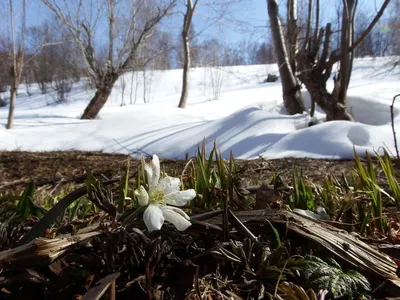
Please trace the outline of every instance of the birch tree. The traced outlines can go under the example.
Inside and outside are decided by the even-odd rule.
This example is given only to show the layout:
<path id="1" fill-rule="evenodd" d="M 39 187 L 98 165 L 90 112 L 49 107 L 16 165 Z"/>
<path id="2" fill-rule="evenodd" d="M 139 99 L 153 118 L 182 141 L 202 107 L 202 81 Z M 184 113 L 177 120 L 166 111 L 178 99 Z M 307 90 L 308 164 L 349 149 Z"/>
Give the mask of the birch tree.
<path id="1" fill-rule="evenodd" d="M 182 87 L 180 100 L 178 106 L 180 108 L 184 108 L 186 107 L 189 90 L 189 70 L 191 66 L 193 53 L 191 53 L 191 40 L 197 35 L 193 33 L 192 19 L 196 11 L 200 6 L 212 8 L 213 14 L 206 17 L 212 22 L 205 27 L 209 27 L 213 24 L 218 23 L 223 23 L 224 15 L 228 15 L 228 7 L 232 5 L 240 3 L 243 0 L 231 0 L 209 1 L 205 1 L 200 5 L 198 0 L 182 0 L 186 10 L 183 13 L 183 24 L 181 34 L 181 39 L 184 52 L 182 65 L 183 69 L 182 80 Z"/>
<path id="2" fill-rule="evenodd" d="M 182 34 L 182 40 L 184 52 L 183 57 L 183 65 L 182 86 L 181 95 L 178 107 L 181 108 L 185 108 L 186 106 L 188 95 L 188 74 L 191 62 L 190 47 L 190 38 L 189 33 L 191 28 L 193 15 L 196 8 L 199 0 L 194 0 L 194 2 L 191 0 L 186 0 L 185 2 L 186 10 L 184 14 L 184 19 L 182 31 L 181 36 Z"/>
<path id="3" fill-rule="evenodd" d="M 151 37 L 156 27 L 162 19 L 169 15 L 177 0 L 168 0 L 164 1 L 150 0 L 121 1 L 113 0 L 41 0 L 68 29 L 74 41 L 78 46 L 87 74 L 94 83 L 96 90 L 95 94 L 83 112 L 82 119 L 94 119 L 106 103 L 118 78 L 125 72 L 134 69 L 137 51 L 147 39 Z M 106 26 L 106 59 L 105 63 L 97 54 L 95 45 L 96 33 L 100 23 Z"/>
<path id="4" fill-rule="evenodd" d="M 20 83 L 23 69 L 25 51 L 25 47 L 26 23 L 26 0 L 22 0 L 21 4 L 22 8 L 22 13 L 19 18 L 21 25 L 19 37 L 17 37 L 15 19 L 15 11 L 14 7 L 15 1 L 13 0 L 9 0 L 8 6 L 9 12 L 10 22 L 11 52 L 10 50 L 11 60 L 11 80 L 10 93 L 9 110 L 7 122 L 6 129 L 10 129 L 12 128 L 17 91 Z"/>

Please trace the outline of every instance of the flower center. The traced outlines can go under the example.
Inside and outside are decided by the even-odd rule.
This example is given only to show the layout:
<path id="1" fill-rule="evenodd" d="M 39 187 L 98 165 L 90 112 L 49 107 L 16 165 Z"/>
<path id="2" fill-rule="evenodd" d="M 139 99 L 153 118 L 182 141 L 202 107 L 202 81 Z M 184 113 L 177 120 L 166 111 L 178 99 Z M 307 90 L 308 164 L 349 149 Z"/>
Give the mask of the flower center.
<path id="1" fill-rule="evenodd" d="M 151 193 L 150 201 L 153 203 L 163 203 L 164 201 L 164 191 L 156 190 L 155 191 Z"/>

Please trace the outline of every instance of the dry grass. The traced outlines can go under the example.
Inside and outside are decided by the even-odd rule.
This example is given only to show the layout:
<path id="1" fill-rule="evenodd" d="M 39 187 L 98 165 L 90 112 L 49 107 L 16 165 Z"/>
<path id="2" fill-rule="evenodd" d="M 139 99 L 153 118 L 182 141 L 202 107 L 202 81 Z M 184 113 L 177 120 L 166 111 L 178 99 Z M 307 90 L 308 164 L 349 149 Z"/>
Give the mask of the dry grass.
<path id="1" fill-rule="evenodd" d="M 0 192 L 21 192 L 29 180 L 34 180 L 38 187 L 46 184 L 53 185 L 62 178 L 69 182 L 79 183 L 83 182 L 85 173 L 88 169 L 97 176 L 105 178 L 112 178 L 119 175 L 124 171 L 127 155 L 96 152 L 79 152 L 75 151 L 65 152 L 0 152 Z M 303 174 L 315 183 L 323 180 L 327 174 L 341 175 L 341 173 L 349 174 L 351 168 L 355 164 L 349 160 L 323 160 L 286 158 L 282 159 L 265 161 L 260 159 L 252 160 L 237 160 L 238 169 L 249 185 L 255 185 L 272 178 L 274 172 L 281 174 L 282 178 L 290 180 L 293 166 L 303 170 Z M 187 161 L 175 160 L 163 160 L 162 164 L 168 174 L 173 175 L 180 175 Z M 135 159 L 131 164 L 134 169 L 141 162 Z M 398 170 L 400 170 L 400 164 L 398 164 Z"/>

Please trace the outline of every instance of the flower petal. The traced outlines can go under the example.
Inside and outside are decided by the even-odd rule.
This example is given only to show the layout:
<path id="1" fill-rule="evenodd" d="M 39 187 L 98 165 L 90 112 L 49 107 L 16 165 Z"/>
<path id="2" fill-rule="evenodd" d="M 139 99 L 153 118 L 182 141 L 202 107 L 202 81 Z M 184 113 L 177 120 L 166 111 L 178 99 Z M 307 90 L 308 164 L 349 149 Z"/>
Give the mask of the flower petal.
<path id="1" fill-rule="evenodd" d="M 152 178 L 153 174 L 151 166 L 145 162 L 144 167 L 146 174 L 147 179 L 149 186 L 150 187 L 152 183 Z"/>
<path id="2" fill-rule="evenodd" d="M 165 203 L 177 206 L 182 206 L 186 204 L 189 201 L 196 197 L 196 193 L 194 189 L 187 189 L 189 190 L 179 191 L 174 192 L 164 195 Z"/>
<path id="3" fill-rule="evenodd" d="M 135 190 L 135 195 L 136 195 L 138 199 L 139 205 L 144 206 L 148 204 L 149 200 L 149 196 L 147 192 L 143 186 L 141 184 L 140 188 Z"/>
<path id="4" fill-rule="evenodd" d="M 179 231 L 183 231 L 187 229 L 191 224 L 189 221 L 189 217 L 185 212 L 178 208 L 167 206 L 163 206 L 162 208 L 161 206 L 161 210 L 166 221 L 167 221 L 173 224 Z"/>
<path id="5" fill-rule="evenodd" d="M 145 211 L 143 215 L 143 219 L 146 226 L 149 232 L 156 230 L 160 230 L 164 222 L 164 218 L 163 214 L 161 210 L 158 206 L 153 205 L 149 205 L 147 209 Z"/>
<path id="6" fill-rule="evenodd" d="M 181 183 L 179 178 L 172 177 L 168 176 L 166 176 L 160 180 L 157 186 L 156 190 L 161 191 L 165 194 L 168 194 L 174 192 L 179 191 L 179 190 Z"/>
<path id="7" fill-rule="evenodd" d="M 158 156 L 154 154 L 153 156 L 152 163 L 152 174 L 151 185 L 154 189 L 156 187 L 159 181 L 160 177 L 160 162 Z"/>

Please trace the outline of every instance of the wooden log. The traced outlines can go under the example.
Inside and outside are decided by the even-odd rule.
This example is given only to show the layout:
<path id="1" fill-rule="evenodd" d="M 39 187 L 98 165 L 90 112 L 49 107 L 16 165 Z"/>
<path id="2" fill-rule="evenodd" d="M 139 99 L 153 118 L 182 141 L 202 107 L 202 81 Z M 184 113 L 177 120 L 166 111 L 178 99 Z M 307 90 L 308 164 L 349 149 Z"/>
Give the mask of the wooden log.
<path id="1" fill-rule="evenodd" d="M 381 279 L 390 281 L 400 289 L 400 280 L 396 273 L 398 267 L 393 260 L 385 254 L 375 249 L 348 232 L 337 228 L 323 222 L 284 210 L 255 210 L 251 211 L 240 211 L 234 213 L 240 221 L 248 225 L 252 223 L 259 223 L 268 220 L 272 223 L 285 225 L 287 229 L 316 242 L 331 252 L 331 253 L 345 261 L 361 272 L 371 274 Z M 219 226 L 222 222 L 221 216 L 216 216 L 204 222 Z"/>

